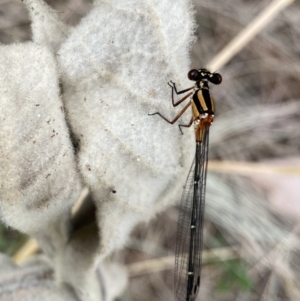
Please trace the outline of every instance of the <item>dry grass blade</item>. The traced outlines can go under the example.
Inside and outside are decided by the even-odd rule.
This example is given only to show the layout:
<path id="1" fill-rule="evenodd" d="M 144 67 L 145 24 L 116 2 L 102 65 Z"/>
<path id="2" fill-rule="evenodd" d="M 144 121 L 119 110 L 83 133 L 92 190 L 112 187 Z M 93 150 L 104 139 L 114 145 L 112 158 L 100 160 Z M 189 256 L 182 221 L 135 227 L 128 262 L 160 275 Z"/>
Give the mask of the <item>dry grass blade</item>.
<path id="1" fill-rule="evenodd" d="M 295 1 L 293 0 L 275 0 L 268 6 L 245 28 L 233 39 L 229 42 L 227 46 L 214 57 L 207 65 L 209 70 L 217 70 L 224 66 L 224 65 L 240 51 L 260 32 L 284 9 Z"/>
<path id="2" fill-rule="evenodd" d="M 13 258 L 12 258 L 15 263 L 20 264 L 23 262 L 28 258 L 32 256 L 40 250 L 39 246 L 36 240 L 34 239 L 29 239 L 13 256 Z"/>
<path id="3" fill-rule="evenodd" d="M 240 175 L 252 175 L 256 174 L 275 175 L 300 175 L 300 167 L 291 165 L 289 166 L 277 166 L 259 163 L 244 162 L 226 161 L 209 161 L 208 165 L 208 169 L 215 172 L 220 173 L 230 173 Z"/>
<path id="4" fill-rule="evenodd" d="M 150 273 L 155 273 L 163 271 L 174 268 L 174 256 L 166 256 L 168 257 L 163 257 L 156 259 L 147 260 L 130 264 L 127 267 L 129 275 L 133 277 Z M 232 248 L 228 247 L 229 248 L 223 247 L 225 248 L 219 248 L 208 250 L 203 252 L 202 256 L 202 260 L 203 264 L 220 261 L 225 261 L 234 259 L 239 258 L 237 254 Z"/>

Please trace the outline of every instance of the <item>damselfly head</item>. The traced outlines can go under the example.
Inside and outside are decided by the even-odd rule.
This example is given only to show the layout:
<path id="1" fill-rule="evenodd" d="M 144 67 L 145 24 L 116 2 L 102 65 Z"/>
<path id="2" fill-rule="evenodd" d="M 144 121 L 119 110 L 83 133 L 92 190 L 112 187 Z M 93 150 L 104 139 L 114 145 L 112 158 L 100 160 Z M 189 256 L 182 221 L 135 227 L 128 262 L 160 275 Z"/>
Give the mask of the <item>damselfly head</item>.
<path id="1" fill-rule="evenodd" d="M 208 81 L 216 85 L 219 85 L 222 81 L 222 76 L 218 73 L 212 73 L 205 69 L 201 69 L 195 70 L 197 69 L 193 69 L 188 72 L 188 77 L 190 80 L 197 81 Z"/>

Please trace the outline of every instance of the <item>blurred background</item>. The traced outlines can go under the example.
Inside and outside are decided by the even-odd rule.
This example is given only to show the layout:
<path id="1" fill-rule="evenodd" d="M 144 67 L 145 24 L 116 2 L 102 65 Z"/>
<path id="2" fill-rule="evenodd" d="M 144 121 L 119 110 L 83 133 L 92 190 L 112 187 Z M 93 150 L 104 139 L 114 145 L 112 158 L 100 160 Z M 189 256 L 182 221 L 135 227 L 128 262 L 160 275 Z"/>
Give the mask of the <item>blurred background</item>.
<path id="1" fill-rule="evenodd" d="M 300 300 L 300 239 L 300 155 L 300 3 L 296 1 L 278 15 L 243 49 L 218 71 L 223 75 L 222 85 L 210 89 L 216 103 L 216 117 L 210 133 L 210 158 L 207 188 L 204 234 L 204 245 L 201 287 L 198 300 L 231 301 L 269 300 L 274 301 Z M 158 216 L 149 224 L 140 226 L 135 229 L 125 249 L 112 255 L 111 259 L 127 265 L 130 277 L 128 290 L 120 300 L 174 300 L 173 273 L 178 209 L 174 206 Z M 245 0 L 215 1 L 194 0 L 197 40 L 191 50 L 191 68 L 205 67 L 219 52 L 264 9 L 270 5 L 271 1 Z M 30 23 L 26 9 L 19 0 L 0 0 L 0 43 L 6 44 L 31 40 Z M 45 1 L 57 11 L 66 23 L 75 26 L 92 7 L 91 0 L 51 0 Z M 12 256 L 27 238 L 0 225 L 0 251 Z M 223 161 L 230 161 L 224 168 Z"/>

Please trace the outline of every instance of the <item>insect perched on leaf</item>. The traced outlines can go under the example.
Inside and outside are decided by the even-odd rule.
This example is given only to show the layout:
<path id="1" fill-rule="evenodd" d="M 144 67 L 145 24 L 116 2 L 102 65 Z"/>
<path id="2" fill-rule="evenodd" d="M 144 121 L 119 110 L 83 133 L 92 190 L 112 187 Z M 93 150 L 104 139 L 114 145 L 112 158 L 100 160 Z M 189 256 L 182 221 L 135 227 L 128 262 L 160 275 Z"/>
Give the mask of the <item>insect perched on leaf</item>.
<path id="1" fill-rule="evenodd" d="M 195 158 L 190 169 L 182 196 L 180 207 L 177 235 L 175 258 L 175 294 L 178 301 L 194 301 L 198 293 L 200 285 L 202 242 L 204 212 L 206 181 L 208 156 L 209 130 L 214 118 L 214 100 L 210 95 L 208 83 L 219 85 L 222 81 L 222 76 L 217 73 L 212 73 L 205 69 L 193 69 L 188 72 L 188 79 L 196 82 L 194 86 L 177 92 L 176 84 L 172 82 L 168 83 L 172 90 L 172 103 L 174 108 L 184 101 L 189 98 L 189 101 L 176 117 L 171 121 L 166 118 L 158 112 L 149 115 L 158 115 L 170 124 L 174 124 L 191 105 L 192 109 L 192 116 L 190 121 L 187 125 L 178 124 L 182 134 L 182 127 L 189 127 L 194 124 L 196 147 Z M 174 90 L 177 95 L 190 91 L 192 91 L 176 102 L 174 102 Z"/>

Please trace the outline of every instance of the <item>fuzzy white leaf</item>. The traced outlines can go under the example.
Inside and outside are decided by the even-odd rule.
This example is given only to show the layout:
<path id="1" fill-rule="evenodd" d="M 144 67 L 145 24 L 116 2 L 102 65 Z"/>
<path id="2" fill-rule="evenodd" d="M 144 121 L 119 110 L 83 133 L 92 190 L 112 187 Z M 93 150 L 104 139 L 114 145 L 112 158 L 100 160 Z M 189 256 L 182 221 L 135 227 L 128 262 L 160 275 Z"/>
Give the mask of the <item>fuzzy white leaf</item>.
<path id="1" fill-rule="evenodd" d="M 166 0 L 158 2 L 140 1 L 97 1 L 94 8 L 70 34 L 66 40 L 62 42 L 68 32 L 42 1 L 26 1 L 32 20 L 34 44 L 14 45 L 2 49 L 2 94 L 7 96 L 2 99 L 1 125 L 4 137 L 1 141 L 9 141 L 8 145 L 0 144 L 1 160 L 1 192 L 0 214 L 7 224 L 34 235 L 53 262 L 57 283 L 69 283 L 82 300 L 101 300 L 101 291 L 95 268 L 98 262 L 111 251 L 120 248 L 137 222 L 146 221 L 178 198 L 186 172 L 193 156 L 193 131 L 188 129 L 183 137 L 177 128 L 167 124 L 157 116 L 147 115 L 158 110 L 170 117 L 176 115 L 170 101 L 170 88 L 166 84 L 171 79 L 177 82 L 179 87 L 192 86 L 185 77 L 189 68 L 188 49 L 192 39 L 193 24 L 189 1 L 181 0 L 176 5 Z M 97 209 L 98 228 L 85 233 L 86 228 L 67 233 L 68 212 L 81 187 L 76 170 L 71 146 L 58 93 L 58 75 L 54 58 L 49 50 L 53 51 L 63 43 L 56 56 L 62 81 L 63 94 L 68 122 L 75 140 L 79 142 L 77 153 L 80 172 L 91 190 Z M 121 291 L 107 290 L 111 299 Z M 5 78 L 8 61 L 14 62 Z M 188 115 L 183 122 L 190 121 Z M 29 185 L 23 185 L 27 180 Z"/>
<path id="2" fill-rule="evenodd" d="M 31 25 L 33 37 L 34 42 L 42 45 L 46 45 L 55 51 L 57 50 L 60 44 L 69 32 L 69 27 L 59 19 L 55 11 L 51 8 L 42 0 L 23 0 L 26 6 L 30 15 L 32 21 Z"/>
<path id="3" fill-rule="evenodd" d="M 73 151 L 64 117 L 63 106 L 60 99 L 56 66 L 53 55 L 43 46 L 38 46 L 32 43 L 4 46 L 0 47 L 0 130 L 0 216 L 5 223 L 23 232 L 34 235 L 40 232 L 46 233 L 50 223 L 54 223 L 59 217 L 68 212 L 78 196 L 81 188 L 80 180 L 76 170 Z"/>
<path id="4" fill-rule="evenodd" d="M 76 294 L 81 300 L 88 301 L 96 301 L 103 300 L 112 301 L 123 292 L 127 284 L 127 274 L 124 268 L 116 264 L 103 261 L 99 262 L 96 257 L 97 251 L 99 247 L 99 237 L 97 232 L 98 230 L 96 224 L 92 224 L 84 227 L 77 231 L 73 236 L 71 240 L 67 243 L 64 251 L 56 262 L 56 267 L 57 281 L 61 283 L 67 282 L 73 287 Z"/>
<path id="5" fill-rule="evenodd" d="M 193 23 L 191 13 L 191 5 L 189 1 L 181 0 L 175 4 L 171 1 L 145 1 L 127 0 L 125 1 L 97 1 L 94 9 L 82 21 L 62 45 L 58 57 L 64 89 L 64 98 L 68 121 L 79 144 L 78 160 L 80 170 L 96 201 L 101 242 L 100 254 L 105 255 L 122 245 L 137 222 L 146 221 L 169 204 L 177 200 L 193 156 L 193 131 L 188 129 L 182 137 L 177 126 L 171 126 L 157 116 L 148 116 L 148 113 L 159 111 L 172 119 L 180 109 L 176 110 L 172 107 L 170 98 L 171 90 L 167 83 L 171 79 L 177 82 L 179 87 L 188 87 L 193 84 L 185 78 L 189 67 L 188 49 L 192 40 Z M 192 115 L 188 114 L 183 123 L 187 123 Z"/>
<path id="6" fill-rule="evenodd" d="M 15 265 L 8 256 L 0 253 L 0 301 L 7 301 L 17 300 L 36 301 L 40 300 L 47 301 L 79 301 L 71 290 L 65 286 L 57 286 L 53 278 L 53 271 L 50 266 L 48 260 L 41 256 L 35 257 L 21 266 Z"/>
<path id="7" fill-rule="evenodd" d="M 8 256 L 0 253 L 0 301 L 7 301 L 17 300 L 36 301 L 40 300 L 47 301 L 78 301 L 78 298 L 70 287 L 65 285 L 57 286 L 54 277 L 54 272 L 48 260 L 45 256 L 36 256 L 30 259 L 20 266 L 15 265 Z M 89 296 L 96 292 L 99 296 L 98 299 L 93 299 L 99 301 L 104 300 L 109 301 L 113 301 L 120 293 L 124 288 L 127 283 L 125 269 L 118 264 L 103 262 L 94 269 L 95 278 L 98 282 L 94 291 L 89 282 L 90 287 Z M 88 295 L 83 295 L 81 300 L 91 300 Z M 80 285 L 74 289 L 80 290 Z"/>

